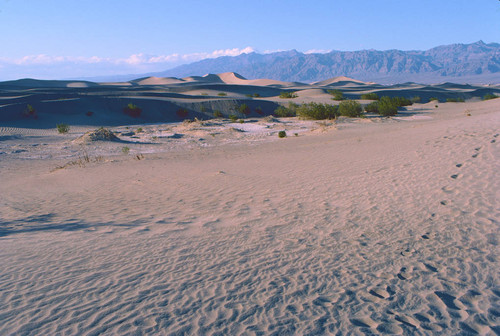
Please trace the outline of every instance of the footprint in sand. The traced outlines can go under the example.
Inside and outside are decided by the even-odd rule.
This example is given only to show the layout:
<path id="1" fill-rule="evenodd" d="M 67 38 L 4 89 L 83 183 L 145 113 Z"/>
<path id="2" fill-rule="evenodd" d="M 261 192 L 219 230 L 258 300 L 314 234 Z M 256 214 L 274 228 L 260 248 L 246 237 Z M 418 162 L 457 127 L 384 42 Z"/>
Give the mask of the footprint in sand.
<path id="1" fill-rule="evenodd" d="M 454 174 L 450 176 L 452 179 L 457 179 L 459 176 L 459 174 Z"/>
<path id="2" fill-rule="evenodd" d="M 442 205 L 447 205 L 447 201 L 445 200 L 444 200 L 439 203 Z"/>
<path id="3" fill-rule="evenodd" d="M 406 280 L 411 278 L 412 277 L 412 273 L 410 269 L 406 267 L 402 267 L 397 275 L 397 277 L 401 280 Z"/>
<path id="4" fill-rule="evenodd" d="M 391 295 L 390 291 L 389 293 L 389 288 L 385 289 L 377 287 L 370 290 L 369 293 L 374 296 L 383 299 L 388 299 Z"/>
<path id="5" fill-rule="evenodd" d="M 455 167 L 459 168 L 463 166 L 463 164 L 460 163 L 455 165 L 457 166 Z"/>
<path id="6" fill-rule="evenodd" d="M 473 153 L 472 158 L 476 158 L 478 155 L 478 153 L 475 154 L 474 155 Z"/>

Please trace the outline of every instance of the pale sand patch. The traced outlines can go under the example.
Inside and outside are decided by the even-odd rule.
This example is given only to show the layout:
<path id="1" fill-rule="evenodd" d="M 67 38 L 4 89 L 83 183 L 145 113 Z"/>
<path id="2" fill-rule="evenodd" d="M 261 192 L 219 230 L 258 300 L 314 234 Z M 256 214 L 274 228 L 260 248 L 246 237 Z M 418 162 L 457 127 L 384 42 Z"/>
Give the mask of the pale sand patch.
<path id="1" fill-rule="evenodd" d="M 244 140 L 207 147 L 184 145 L 176 150 L 152 153 L 139 160 L 133 155 L 110 155 L 108 144 L 93 144 L 109 151 L 103 162 L 51 171 L 61 160 L 22 160 L 11 155 L 1 156 L 0 241 L 0 334 L 258 334 L 330 334 L 365 333 L 420 334 L 499 333 L 498 233 L 500 214 L 499 150 L 500 101 L 440 105 L 439 109 L 415 107 L 431 119 L 379 119 L 360 121 L 339 120 L 335 129 L 317 134 L 256 143 Z M 155 132 L 173 132 L 169 127 L 183 127 L 184 135 L 218 125 L 186 125 L 144 126 L 143 140 Z M 63 149 L 75 134 L 62 137 L 45 133 L 47 151 Z M 17 128 L 1 128 L 2 136 L 16 136 Z M 257 132 L 260 126 L 248 126 L 248 133 Z M 19 147 L 26 140 L 19 134 Z M 4 139 L 5 147 L 14 140 Z"/>

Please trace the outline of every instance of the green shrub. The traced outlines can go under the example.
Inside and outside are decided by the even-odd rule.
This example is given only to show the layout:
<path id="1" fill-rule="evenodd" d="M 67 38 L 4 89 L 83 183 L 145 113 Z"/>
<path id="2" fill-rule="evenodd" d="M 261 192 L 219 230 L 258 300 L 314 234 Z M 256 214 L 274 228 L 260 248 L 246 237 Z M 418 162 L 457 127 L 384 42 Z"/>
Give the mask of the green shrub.
<path id="1" fill-rule="evenodd" d="M 298 97 L 298 95 L 294 92 L 290 92 L 285 91 L 281 92 L 279 96 L 280 98 L 284 98 L 289 99 Z"/>
<path id="2" fill-rule="evenodd" d="M 430 102 L 434 101 L 439 102 L 439 99 L 435 97 L 431 97 L 430 99 L 429 97 L 429 102 Z"/>
<path id="3" fill-rule="evenodd" d="M 328 90 L 326 91 L 334 97 L 331 99 L 338 101 L 344 100 L 344 97 L 342 91 L 335 89 L 337 90 Z"/>
<path id="4" fill-rule="evenodd" d="M 379 100 L 379 96 L 375 93 L 366 93 L 368 94 L 363 94 L 361 95 L 361 99 L 366 100 Z"/>
<path id="5" fill-rule="evenodd" d="M 288 107 L 282 106 L 278 106 L 280 107 L 276 108 L 273 114 L 277 117 L 295 117 L 297 114 L 297 109 L 299 105 L 292 102 L 289 102 Z"/>
<path id="6" fill-rule="evenodd" d="M 208 93 L 201 93 L 202 96 L 208 96 Z"/>
<path id="7" fill-rule="evenodd" d="M 500 96 L 497 96 L 494 94 L 489 93 L 487 94 L 483 97 L 483 100 L 487 100 L 494 99 L 498 98 Z"/>
<path id="8" fill-rule="evenodd" d="M 123 148 L 122 146 L 122 153 L 126 155 L 129 154 L 130 148 L 128 146 L 124 146 Z"/>
<path id="9" fill-rule="evenodd" d="M 59 123 L 61 124 L 57 124 L 56 126 L 58 133 L 63 134 L 68 133 L 70 128 L 70 126 L 69 125 L 64 123 Z"/>
<path id="10" fill-rule="evenodd" d="M 263 115 L 264 113 L 261 107 L 259 106 L 255 108 L 255 112 L 260 115 Z"/>
<path id="11" fill-rule="evenodd" d="M 136 133 L 140 133 L 143 132 L 143 128 L 142 127 L 138 127 L 140 128 L 137 128 Z"/>
<path id="12" fill-rule="evenodd" d="M 415 97 L 410 98 L 410 101 L 413 103 L 420 103 L 421 101 L 421 97 L 417 96 L 413 96 Z"/>
<path id="13" fill-rule="evenodd" d="M 232 114 L 228 116 L 229 118 L 232 122 L 236 122 L 238 118 L 236 115 Z"/>
<path id="14" fill-rule="evenodd" d="M 223 92 L 219 92 L 218 95 L 219 96 L 227 96 L 227 93 Z"/>
<path id="15" fill-rule="evenodd" d="M 464 102 L 464 99 L 460 97 L 458 98 L 448 98 L 447 97 L 446 102 Z"/>
<path id="16" fill-rule="evenodd" d="M 303 104 L 298 107 L 296 113 L 300 118 L 305 119 L 321 120 L 328 119 L 335 119 L 338 114 L 338 106 L 334 105 L 323 104 L 311 102 L 312 103 Z"/>
<path id="17" fill-rule="evenodd" d="M 254 93 L 253 96 L 254 97 L 258 98 L 259 96 L 260 98 L 260 94 L 256 93 Z"/>
<path id="18" fill-rule="evenodd" d="M 285 138 L 287 136 L 286 131 L 279 131 L 278 133 L 278 137 L 281 138 Z"/>
<path id="19" fill-rule="evenodd" d="M 383 96 L 378 103 L 378 113 L 382 116 L 393 116 L 397 114 L 398 107 L 397 100 L 392 99 L 386 96 Z"/>
<path id="20" fill-rule="evenodd" d="M 397 107 L 409 106 L 413 104 L 412 101 L 406 98 L 402 97 L 394 97 L 390 99 L 397 105 Z"/>
<path id="21" fill-rule="evenodd" d="M 251 94 L 245 94 L 246 97 L 251 98 L 254 96 Z"/>
<path id="22" fill-rule="evenodd" d="M 219 110 L 215 110 L 213 114 L 214 117 L 217 118 L 221 118 L 223 115 Z"/>
<path id="23" fill-rule="evenodd" d="M 338 113 L 343 116 L 350 117 L 362 117 L 363 115 L 362 109 L 361 105 L 357 102 L 353 100 L 345 100 L 340 103 L 338 107 Z"/>
<path id="24" fill-rule="evenodd" d="M 370 103 L 366 105 L 365 106 L 364 108 L 365 112 L 372 113 L 378 113 L 378 101 L 376 101 L 371 103 Z"/>
<path id="25" fill-rule="evenodd" d="M 244 119 L 239 119 L 238 122 L 242 124 L 244 123 Z"/>
<path id="26" fill-rule="evenodd" d="M 251 111 L 248 105 L 244 103 L 242 104 L 238 107 L 238 111 L 242 114 L 246 116 L 248 116 L 251 112 Z"/>

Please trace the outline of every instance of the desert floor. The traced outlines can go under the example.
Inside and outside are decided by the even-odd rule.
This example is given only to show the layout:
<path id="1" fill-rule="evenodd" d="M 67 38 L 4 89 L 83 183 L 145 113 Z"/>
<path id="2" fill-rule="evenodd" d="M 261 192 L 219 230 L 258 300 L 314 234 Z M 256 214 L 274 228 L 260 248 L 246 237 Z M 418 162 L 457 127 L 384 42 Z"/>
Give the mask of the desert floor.
<path id="1" fill-rule="evenodd" d="M 418 104 L 399 117 L 346 120 L 323 124 L 286 119 L 257 119 L 240 125 L 221 122 L 158 124 L 113 127 L 120 134 L 142 126 L 134 138 L 122 136 L 122 142 L 82 142 L 78 139 L 88 128 L 74 126 L 68 135 L 58 135 L 55 130 L 12 126 L 0 127 L 0 335 L 144 334 L 171 335 L 195 334 L 260 335 L 370 334 L 443 335 L 500 333 L 499 232 L 500 208 L 500 99 L 481 102 Z M 275 132 L 286 128 L 289 137 L 280 140 Z"/>

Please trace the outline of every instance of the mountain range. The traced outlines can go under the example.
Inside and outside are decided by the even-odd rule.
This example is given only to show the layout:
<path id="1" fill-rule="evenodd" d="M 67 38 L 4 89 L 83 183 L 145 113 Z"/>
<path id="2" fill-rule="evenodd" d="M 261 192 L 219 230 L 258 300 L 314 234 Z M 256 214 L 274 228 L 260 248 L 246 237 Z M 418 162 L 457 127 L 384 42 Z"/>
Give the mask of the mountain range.
<path id="1" fill-rule="evenodd" d="M 236 72 L 249 79 L 265 78 L 283 81 L 311 83 L 338 76 L 347 76 L 364 81 L 371 81 L 383 84 L 410 82 L 431 83 L 451 82 L 460 83 L 500 83 L 500 44 L 479 42 L 468 44 L 455 44 L 439 46 L 425 51 L 377 50 L 343 51 L 333 51 L 326 53 L 303 53 L 295 50 L 261 54 L 254 52 L 237 56 L 227 56 L 211 59 L 207 59 L 192 63 L 179 66 L 166 71 L 137 75 L 135 77 L 155 76 L 160 77 L 182 77 L 212 73 Z M 131 79 L 131 76 L 120 76 L 120 79 Z"/>

